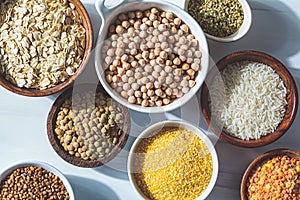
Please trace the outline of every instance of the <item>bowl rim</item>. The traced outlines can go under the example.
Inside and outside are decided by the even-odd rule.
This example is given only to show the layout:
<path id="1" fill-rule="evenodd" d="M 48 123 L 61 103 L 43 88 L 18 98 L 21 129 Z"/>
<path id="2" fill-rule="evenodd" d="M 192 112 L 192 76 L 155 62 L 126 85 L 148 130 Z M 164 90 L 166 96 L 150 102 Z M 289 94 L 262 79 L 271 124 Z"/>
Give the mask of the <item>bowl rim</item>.
<path id="1" fill-rule="evenodd" d="M 59 92 L 66 88 L 70 87 L 85 69 L 89 61 L 89 59 L 91 55 L 94 40 L 92 24 L 90 18 L 90 17 L 86 9 L 80 0 L 70 0 L 71 3 L 75 4 L 76 8 L 76 10 L 82 18 L 83 24 L 86 30 L 86 42 L 85 49 L 82 60 L 79 66 L 76 71 L 73 75 L 68 77 L 65 81 L 58 84 L 53 87 L 42 90 L 33 88 L 27 88 L 23 87 L 21 88 L 15 85 L 5 78 L 3 74 L 0 74 L 0 85 L 7 90 L 13 93 L 24 96 L 33 97 L 39 97 L 48 96 Z"/>
<path id="2" fill-rule="evenodd" d="M 171 127 L 187 129 L 191 131 L 201 139 L 205 144 L 208 148 L 212 157 L 213 166 L 213 170 L 211 178 L 209 183 L 207 187 L 199 197 L 197 197 L 197 200 L 202 200 L 206 198 L 210 194 L 214 187 L 216 183 L 218 177 L 219 167 L 219 162 L 217 152 L 213 144 L 207 135 L 200 128 L 185 121 L 170 120 L 166 120 L 154 124 L 150 126 L 146 129 L 137 137 L 132 146 L 129 153 L 127 165 L 129 181 L 132 187 L 139 196 L 145 199 L 149 198 L 139 189 L 139 188 L 134 179 L 133 174 L 134 152 L 142 140 L 143 139 L 153 135 L 158 134 L 160 129 L 165 128 L 173 128 Z"/>
<path id="3" fill-rule="evenodd" d="M 70 196 L 70 200 L 75 200 L 75 197 L 74 192 L 72 186 L 66 177 L 66 175 L 65 177 L 61 171 L 60 171 L 55 167 L 45 162 L 32 160 L 25 160 L 27 161 L 16 162 L 3 169 L 0 174 L 0 184 L 2 184 L 2 181 L 8 176 L 15 170 L 22 167 L 33 166 L 37 167 L 41 167 L 46 170 L 50 172 L 59 177 L 60 181 L 61 179 L 63 183 Z"/>
<path id="4" fill-rule="evenodd" d="M 130 0 L 128 1 L 124 1 L 119 4 L 115 7 L 107 10 L 110 10 L 106 17 L 102 16 L 105 24 L 99 31 L 97 43 L 95 48 L 96 52 L 95 61 L 95 66 L 98 78 L 105 89 L 109 94 L 112 97 L 121 104 L 133 110 L 144 113 L 161 113 L 177 109 L 189 101 L 197 92 L 201 87 L 204 81 L 208 71 L 209 65 L 209 51 L 207 41 L 203 31 L 197 22 L 181 8 L 171 3 L 167 2 L 163 2 L 159 0 L 142 0 L 134 1 Z M 106 35 L 110 21 L 125 10 L 137 10 L 138 5 L 149 8 L 156 7 L 163 10 L 167 10 L 172 12 L 183 20 L 188 26 L 194 30 L 198 30 L 196 35 L 196 31 L 191 31 L 200 44 L 200 49 L 202 53 L 201 63 L 201 70 L 195 79 L 196 85 L 186 94 L 167 105 L 163 106 L 143 107 L 140 105 L 135 104 L 131 104 L 118 93 L 112 89 L 105 79 L 104 74 L 104 70 L 100 61 L 102 57 L 101 54 L 101 45 L 106 38 Z M 100 10 L 101 5 L 97 5 L 96 1 L 96 7 Z M 145 9 L 139 8 L 141 10 Z"/>
<path id="5" fill-rule="evenodd" d="M 246 169 L 243 175 L 240 187 L 240 194 L 241 200 L 248 200 L 247 195 L 247 186 L 248 180 L 254 170 L 259 166 L 268 160 L 269 160 L 277 156 L 282 156 L 286 155 L 293 158 L 293 157 L 298 159 L 299 161 L 300 159 L 300 152 L 294 151 L 296 150 L 292 150 L 285 148 L 281 148 L 279 149 L 275 149 L 264 153 L 260 155 L 251 162 Z"/>
<path id="6" fill-rule="evenodd" d="M 79 167 L 88 168 L 93 168 L 101 166 L 107 163 L 116 157 L 123 148 L 124 148 L 130 133 L 130 126 L 131 122 L 129 110 L 122 105 L 116 102 L 112 98 L 113 104 L 115 102 L 125 116 L 124 119 L 124 125 L 122 129 L 123 133 L 120 138 L 117 144 L 109 155 L 100 160 L 85 160 L 78 158 L 73 155 L 71 155 L 63 149 L 54 131 L 55 127 L 55 123 L 59 109 L 62 104 L 66 98 L 71 97 L 74 89 L 78 91 L 85 91 L 90 90 L 93 88 L 98 91 L 102 93 L 108 97 L 110 97 L 106 92 L 101 86 L 99 82 L 98 84 L 80 84 L 69 88 L 59 95 L 51 107 L 47 119 L 47 134 L 49 142 L 57 154 L 65 161 L 71 164 Z"/>
<path id="7" fill-rule="evenodd" d="M 245 36 L 248 32 L 251 26 L 252 22 L 252 14 L 251 9 L 247 0 L 238 0 L 242 6 L 242 7 L 244 14 L 244 19 L 242 24 L 240 28 L 234 33 L 228 36 L 224 37 L 219 37 L 211 35 L 205 32 L 205 34 L 207 37 L 208 38 L 214 40 L 218 42 L 233 42 L 238 40 Z M 190 1 L 191 0 L 185 0 L 184 7 L 184 11 L 185 9 L 188 14 L 188 5 Z"/>
<path id="8" fill-rule="evenodd" d="M 233 145 L 252 148 L 264 146 L 271 143 L 275 141 L 285 134 L 292 124 L 296 117 L 297 112 L 298 108 L 298 93 L 296 84 L 292 76 L 287 68 L 277 59 L 270 55 L 263 52 L 251 50 L 245 50 L 232 53 L 224 57 L 218 61 L 216 65 L 212 68 L 208 75 L 202 88 L 201 95 L 201 109 L 205 120 L 207 124 L 215 134 L 223 140 Z M 233 136 L 227 133 L 224 129 L 220 130 L 213 124 L 210 118 L 210 112 L 208 103 L 208 99 L 209 91 L 207 85 L 212 83 L 214 76 L 224 69 L 228 64 L 242 61 L 249 60 L 266 64 L 272 68 L 279 75 L 283 82 L 287 90 L 287 96 L 286 98 L 288 103 L 286 108 L 286 112 L 284 117 L 274 132 L 266 135 L 257 140 L 243 140 Z M 275 65 L 272 66 L 265 62 L 271 62 Z"/>

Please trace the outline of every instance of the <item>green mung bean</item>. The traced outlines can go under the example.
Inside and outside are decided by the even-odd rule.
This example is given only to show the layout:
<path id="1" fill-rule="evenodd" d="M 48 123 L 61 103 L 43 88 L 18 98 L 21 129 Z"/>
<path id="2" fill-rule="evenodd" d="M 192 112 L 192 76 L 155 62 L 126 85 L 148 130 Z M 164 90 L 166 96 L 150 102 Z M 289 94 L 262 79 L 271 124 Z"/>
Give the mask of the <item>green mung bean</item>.
<path id="1" fill-rule="evenodd" d="M 217 37 L 226 37 L 231 35 L 238 31 L 242 24 L 244 19 L 244 14 L 242 6 L 238 0 L 190 0 L 188 7 L 188 12 L 191 16 L 197 20 L 204 32 Z"/>

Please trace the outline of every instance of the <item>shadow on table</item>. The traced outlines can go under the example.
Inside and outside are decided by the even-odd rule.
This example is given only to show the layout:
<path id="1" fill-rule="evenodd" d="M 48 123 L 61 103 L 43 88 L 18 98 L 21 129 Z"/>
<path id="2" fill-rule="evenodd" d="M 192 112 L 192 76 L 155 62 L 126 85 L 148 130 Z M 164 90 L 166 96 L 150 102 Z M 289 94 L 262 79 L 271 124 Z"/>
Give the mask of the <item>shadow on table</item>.
<path id="1" fill-rule="evenodd" d="M 72 175 L 67 175 L 67 179 L 68 179 L 73 189 L 75 197 L 76 200 L 118 200 L 120 199 L 114 191 L 106 185 L 100 182 L 94 180 Z"/>

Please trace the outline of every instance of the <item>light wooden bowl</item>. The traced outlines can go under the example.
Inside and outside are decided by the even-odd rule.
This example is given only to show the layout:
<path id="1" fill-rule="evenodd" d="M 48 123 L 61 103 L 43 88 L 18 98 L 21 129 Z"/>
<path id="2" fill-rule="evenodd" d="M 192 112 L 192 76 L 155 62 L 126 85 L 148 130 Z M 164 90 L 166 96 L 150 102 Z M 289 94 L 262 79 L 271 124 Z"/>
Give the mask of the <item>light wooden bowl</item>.
<path id="1" fill-rule="evenodd" d="M 261 52 L 255 51 L 241 51 L 239 52 L 233 53 L 221 59 L 216 65 L 209 73 L 206 80 L 201 92 L 201 102 L 202 112 L 207 123 L 215 134 L 219 136 L 223 140 L 231 144 L 244 147 L 257 147 L 266 145 L 271 143 L 278 139 L 289 129 L 293 122 L 296 116 L 298 105 L 298 97 L 297 88 L 294 80 L 290 73 L 287 69 L 280 61 L 273 57 L 267 54 Z M 287 90 L 287 104 L 285 116 L 274 132 L 265 136 L 264 136 L 257 140 L 243 140 L 230 135 L 226 130 L 219 130 L 216 125 L 212 122 L 208 99 L 209 93 L 208 87 L 212 82 L 215 76 L 221 71 L 229 64 L 241 61 L 253 61 L 266 64 L 273 68 L 283 81 L 284 84 Z"/>
<path id="2" fill-rule="evenodd" d="M 248 200 L 247 195 L 248 197 L 248 191 L 247 193 L 248 186 L 248 182 L 253 172 L 256 168 L 260 166 L 265 162 L 277 156 L 282 156 L 286 155 L 292 158 L 297 158 L 295 159 L 300 160 L 300 153 L 296 151 L 287 149 L 277 149 L 265 153 L 261 155 L 251 162 L 247 169 L 246 170 L 243 176 L 241 184 L 240 191 L 241 200 Z"/>
<path id="3" fill-rule="evenodd" d="M 124 116 L 124 124 L 121 128 L 123 132 L 119 139 L 118 143 L 114 146 L 110 154 L 105 156 L 100 160 L 85 160 L 71 155 L 66 151 L 64 149 L 60 143 L 59 139 L 54 131 L 56 126 L 56 121 L 59 110 L 61 106 L 67 98 L 71 97 L 73 93 L 79 93 L 88 91 L 97 88 L 96 90 L 101 93 L 109 97 L 109 96 L 105 91 L 100 84 L 96 86 L 92 84 L 84 84 L 78 85 L 70 88 L 62 93 L 56 100 L 52 106 L 48 115 L 47 124 L 47 130 L 48 138 L 53 148 L 60 157 L 66 161 L 72 164 L 80 167 L 91 168 L 97 167 L 103 165 L 113 159 L 122 149 L 125 145 L 129 135 L 130 129 L 130 117 L 128 109 L 120 104 L 116 102 L 112 99 L 114 105 L 120 108 L 122 113 Z"/>
<path id="4" fill-rule="evenodd" d="M 57 93 L 58 92 L 72 85 L 77 77 L 83 72 L 89 60 L 90 55 L 92 50 L 93 42 L 93 32 L 91 23 L 90 18 L 85 8 L 82 3 L 78 0 L 69 0 L 70 2 L 76 6 L 76 10 L 80 15 L 82 17 L 83 23 L 84 28 L 85 26 L 86 32 L 86 43 L 84 55 L 81 63 L 74 75 L 70 76 L 67 80 L 51 88 L 45 89 L 46 90 L 33 89 L 25 88 L 21 88 L 11 83 L 10 81 L 6 80 L 2 74 L 0 74 L 0 85 L 6 89 L 14 93 L 25 96 L 35 97 L 42 96 L 46 96 Z"/>

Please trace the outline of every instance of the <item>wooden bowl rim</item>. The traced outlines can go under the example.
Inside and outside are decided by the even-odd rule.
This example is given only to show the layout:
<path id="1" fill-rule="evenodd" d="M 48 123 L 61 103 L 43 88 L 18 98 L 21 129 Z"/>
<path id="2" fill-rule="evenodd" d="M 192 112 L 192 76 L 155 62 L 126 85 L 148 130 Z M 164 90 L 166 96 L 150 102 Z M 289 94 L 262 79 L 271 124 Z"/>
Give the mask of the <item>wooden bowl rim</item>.
<path id="1" fill-rule="evenodd" d="M 59 156 L 64 160 L 74 165 L 79 167 L 92 168 L 101 166 L 107 163 L 117 156 L 117 155 L 124 147 L 127 141 L 130 131 L 130 125 L 131 123 L 129 111 L 128 109 L 111 98 L 99 83 L 97 86 L 97 90 L 108 97 L 110 97 L 114 103 L 120 108 L 124 116 L 124 124 L 122 128 L 123 133 L 120 137 L 118 142 L 113 149 L 109 156 L 105 155 L 104 159 L 98 160 L 85 160 L 76 157 L 70 154 L 64 150 L 54 132 L 57 115 L 60 107 L 65 100 L 67 98 L 71 96 L 74 88 L 81 91 L 83 90 L 86 91 L 91 88 L 96 86 L 93 84 L 82 84 L 71 87 L 65 91 L 56 99 L 51 108 L 48 115 L 47 122 L 47 133 L 49 141 L 52 147 Z"/>
<path id="2" fill-rule="evenodd" d="M 83 5 L 80 0 L 68 0 L 76 6 L 76 10 L 80 15 L 82 18 L 84 28 L 85 26 L 86 32 L 86 44 L 84 53 L 83 58 L 79 66 L 74 75 L 71 76 L 63 82 L 53 87 L 43 90 L 36 89 L 32 88 L 20 88 L 4 78 L 3 74 L 0 74 L 0 85 L 4 88 L 14 93 L 25 96 L 34 97 L 39 97 L 46 96 L 57 93 L 62 90 L 69 87 L 73 84 L 75 80 L 84 70 L 88 63 L 91 53 L 93 45 L 93 31 L 91 21 L 89 16 L 88 13 Z"/>
<path id="3" fill-rule="evenodd" d="M 290 127 L 295 119 L 298 107 L 298 94 L 296 84 L 292 76 L 286 67 L 277 59 L 265 53 L 257 51 L 250 50 L 241 51 L 232 53 L 224 57 L 220 60 L 217 63 L 211 70 L 208 75 L 203 85 L 201 92 L 201 106 L 203 115 L 206 122 L 213 132 L 223 140 L 233 145 L 244 147 L 252 148 L 257 147 L 264 146 L 273 142 L 280 138 Z M 228 64 L 247 60 L 254 61 L 266 64 L 273 68 L 280 77 L 282 79 L 287 90 L 287 104 L 285 116 L 276 129 L 273 133 L 264 136 L 257 140 L 243 140 L 236 137 L 230 135 L 222 128 L 221 134 L 219 129 L 215 127 L 213 123 L 211 123 L 210 114 L 208 103 L 208 95 L 209 91 L 207 85 L 211 83 L 216 74 L 223 70 Z M 273 66 L 266 63 L 266 61 L 273 62 Z"/>
<path id="4" fill-rule="evenodd" d="M 300 152 L 293 150 L 283 148 L 281 149 L 277 149 L 266 152 L 265 153 L 260 155 L 251 162 L 245 171 L 243 176 L 242 179 L 240 189 L 240 194 L 241 200 L 248 200 L 247 195 L 247 186 L 248 180 L 252 174 L 255 169 L 262 164 L 271 159 L 277 156 L 281 156 L 286 155 L 292 158 L 297 158 L 295 159 L 300 160 Z"/>

